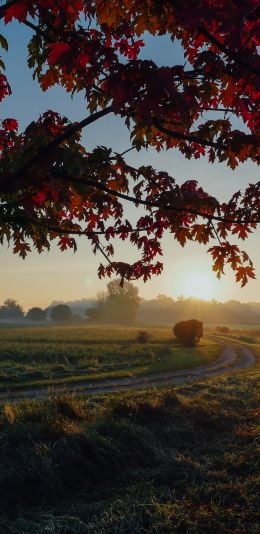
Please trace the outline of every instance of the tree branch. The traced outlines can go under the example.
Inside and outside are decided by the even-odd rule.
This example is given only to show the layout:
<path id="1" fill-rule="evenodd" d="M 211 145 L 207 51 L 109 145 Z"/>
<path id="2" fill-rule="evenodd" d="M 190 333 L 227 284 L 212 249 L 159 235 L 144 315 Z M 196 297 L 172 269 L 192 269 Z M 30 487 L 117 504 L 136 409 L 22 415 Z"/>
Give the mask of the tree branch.
<path id="1" fill-rule="evenodd" d="M 43 31 L 37 26 L 29 21 L 25 20 L 21 22 L 23 23 L 23 24 L 32 29 L 39 35 L 40 35 L 47 40 L 48 40 L 48 38 L 45 32 Z"/>
<path id="2" fill-rule="evenodd" d="M 209 146 L 215 148 L 219 148 L 219 146 L 216 142 L 210 141 L 205 140 L 199 137 L 188 134 L 184 134 L 175 130 L 171 130 L 161 125 L 161 121 L 157 119 L 153 119 L 154 124 L 161 132 L 178 139 L 190 142 L 194 142 L 200 144 L 204 146 Z"/>
<path id="3" fill-rule="evenodd" d="M 111 106 L 106 108 L 93 114 L 79 122 L 74 124 L 66 129 L 63 133 L 56 137 L 49 143 L 43 147 L 30 159 L 19 169 L 10 176 L 1 185 L 1 187 L 7 187 L 7 193 L 9 184 L 14 182 L 22 175 L 26 172 L 32 167 L 39 162 L 52 151 L 52 150 L 71 137 L 76 133 L 97 120 L 107 115 L 113 111 L 113 107 Z"/>
<path id="4" fill-rule="evenodd" d="M 198 25 L 197 30 L 203 35 L 228 57 L 247 70 L 253 73 L 257 76 L 260 76 L 260 71 L 251 65 L 247 63 L 241 58 L 239 53 L 234 52 L 229 49 L 223 44 L 215 37 L 203 26 Z M 177 10 L 182 11 L 182 3 L 177 0 L 169 0 L 170 4 Z"/>
<path id="5" fill-rule="evenodd" d="M 90 237 L 94 235 L 106 235 L 109 233 L 107 229 L 103 231 L 94 230 L 88 231 L 71 228 L 65 227 L 67 228 L 55 226 L 46 220 L 34 219 L 30 219 L 25 217 L 17 216 L 0 215 L 0 223 L 15 223 L 28 225 L 32 224 L 41 228 L 46 228 L 50 232 L 56 233 L 59 235 L 72 235 Z M 140 232 L 145 232 L 154 230 L 157 223 L 154 223 L 153 227 L 150 226 L 139 228 L 138 227 L 126 230 L 130 234 Z M 118 234 L 122 233 L 122 229 L 113 228 L 113 233 Z"/>
<path id="6" fill-rule="evenodd" d="M 203 139 L 203 138 L 191 135 L 181 133 L 175 130 L 171 130 L 161 125 L 161 121 L 157 120 L 159 119 L 154 119 L 153 121 L 156 127 L 163 133 L 171 137 L 190 142 L 194 142 L 199 144 L 203 146 L 208 146 L 212 147 L 216 149 L 224 148 L 225 150 L 225 146 L 220 144 L 219 142 L 215 142 Z M 251 155 L 252 160 L 259 161 L 260 161 L 260 156 L 253 156 Z M 259 142 L 255 145 L 259 147 Z"/>
<path id="7" fill-rule="evenodd" d="M 228 224 L 260 224 L 260 219 L 254 220 L 245 219 L 245 220 L 240 219 L 238 220 L 205 213 L 195 209 L 182 207 L 170 206 L 162 204 L 158 202 L 153 202 L 137 198 L 111 189 L 105 185 L 99 182 L 97 182 L 89 178 L 82 180 L 71 176 L 67 177 L 63 176 L 59 176 L 60 179 L 68 182 L 73 183 L 84 185 L 89 185 L 104 192 L 121 199 L 126 200 L 137 205 L 143 205 L 149 207 L 161 209 L 165 211 L 177 213 L 182 213 L 182 212 L 199 216 L 211 221 L 214 220 L 227 223 Z"/>
<path id="8" fill-rule="evenodd" d="M 213 44 L 227 56 L 245 69 L 249 71 L 257 76 L 260 76 L 260 70 L 247 63 L 242 59 L 241 60 L 240 54 L 237 53 L 230 50 L 208 31 L 205 27 L 199 26 L 198 27 L 198 31 L 203 35 Z"/>

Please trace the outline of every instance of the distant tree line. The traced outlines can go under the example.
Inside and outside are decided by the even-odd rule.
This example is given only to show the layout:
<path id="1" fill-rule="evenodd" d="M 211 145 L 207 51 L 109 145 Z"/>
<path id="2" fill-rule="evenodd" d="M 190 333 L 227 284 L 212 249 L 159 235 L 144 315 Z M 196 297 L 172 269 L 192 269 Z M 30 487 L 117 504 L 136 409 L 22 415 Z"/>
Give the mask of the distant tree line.
<path id="1" fill-rule="evenodd" d="M 116 279 L 107 284 L 107 290 L 99 293 L 95 299 L 83 299 L 66 303 L 55 302 L 46 309 L 36 306 L 29 309 L 27 314 L 15 299 L 7 299 L 0 308 L 0 321 L 12 321 L 17 322 L 27 320 L 38 323 L 47 321 L 58 322 L 78 322 L 86 320 L 93 323 L 130 324 L 138 323 L 159 324 L 174 324 L 179 321 L 184 321 L 191 317 L 206 323 L 220 324 L 218 331 L 223 334 L 228 332 L 228 325 L 235 324 L 260 324 L 260 303 L 243 303 L 233 300 L 223 303 L 212 300 L 208 301 L 192 298 L 179 297 L 175 300 L 167 295 L 158 295 L 156 299 L 146 300 L 140 298 L 138 288 L 131 283 L 125 281 L 123 286 L 120 285 L 120 280 Z"/>
<path id="2" fill-rule="evenodd" d="M 131 324 L 136 320 L 137 312 L 139 307 L 140 301 L 138 294 L 138 289 L 129 282 L 125 282 L 123 287 L 120 286 L 120 281 L 116 280 L 109 283 L 107 287 L 107 292 L 99 293 L 96 301 L 96 305 L 91 309 L 86 310 L 86 318 L 92 322 L 118 323 Z M 13 299 L 7 299 L 0 308 L 0 320 L 5 321 L 12 321 L 17 322 L 27 319 L 33 322 L 44 322 L 47 318 L 54 322 L 70 322 L 73 320 L 80 320 L 80 316 L 74 316 L 70 307 L 66 304 L 57 304 L 47 309 L 43 309 L 39 307 L 31 307 L 26 314 L 22 307 Z"/>
<path id="3" fill-rule="evenodd" d="M 22 320 L 27 319 L 33 322 L 43 322 L 47 320 L 48 309 L 43 309 L 39 307 L 33 307 L 29 309 L 27 313 L 24 312 L 22 306 L 19 305 L 16 300 L 12 299 L 7 299 L 1 307 L 0 305 L 0 320 L 7 321 L 13 321 L 18 322 Z M 49 317 L 51 321 L 58 322 L 70 322 L 72 319 L 72 312 L 69 306 L 65 304 L 59 304 L 52 307 L 49 311 Z"/>
<path id="4" fill-rule="evenodd" d="M 122 287 L 117 279 L 108 283 L 106 292 L 99 293 L 93 307 L 86 310 L 85 318 L 91 322 L 129 324 L 133 324 L 136 320 L 140 302 L 139 291 L 134 285 L 126 281 Z M 66 304 L 62 303 L 56 304 L 46 309 L 35 307 L 30 308 L 26 314 L 21 306 L 14 299 L 7 299 L 0 308 L 0 320 L 4 320 L 17 321 L 27 319 L 33 322 L 44 322 L 47 318 L 53 322 L 70 322 L 73 320 L 80 320 L 82 317 L 73 315 L 71 308 Z"/>
<path id="5" fill-rule="evenodd" d="M 215 300 L 207 301 L 195 298 L 185 298 L 181 296 L 176 299 L 174 299 L 166 295 L 158 295 L 157 298 L 142 301 L 138 315 L 138 321 L 152 324 L 157 323 L 170 323 L 185 320 L 190 317 L 208 323 L 219 324 L 225 326 L 231 324 L 255 324 L 259 325 L 260 321 L 260 303 L 244 303 L 235 300 L 231 300 L 224 303 Z"/>

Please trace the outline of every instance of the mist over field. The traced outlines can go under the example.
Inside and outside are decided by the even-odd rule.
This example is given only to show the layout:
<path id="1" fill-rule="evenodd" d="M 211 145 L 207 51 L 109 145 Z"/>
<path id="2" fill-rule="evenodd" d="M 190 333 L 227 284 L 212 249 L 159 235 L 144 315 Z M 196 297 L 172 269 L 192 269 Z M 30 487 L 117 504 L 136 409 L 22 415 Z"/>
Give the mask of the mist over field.
<path id="1" fill-rule="evenodd" d="M 159 295 L 155 298 L 151 299 L 141 299 L 138 307 L 134 319 L 125 322 L 138 324 L 144 323 L 151 324 L 171 324 L 179 320 L 183 320 L 192 317 L 192 318 L 201 320 L 206 324 L 255 325 L 260 325 L 260 302 L 251 302 L 245 303 L 235 300 L 231 300 L 223 303 L 215 300 L 206 301 L 202 299 L 178 297 L 176 300 L 166 295 Z M 71 311 L 71 317 L 74 322 L 90 321 L 89 312 L 97 306 L 99 298 L 83 298 L 79 300 L 65 301 L 62 300 L 50 302 L 49 306 L 45 309 L 46 315 L 46 319 L 49 320 L 52 308 L 60 304 L 68 306 Z M 24 309 L 22 305 L 17 303 L 20 307 L 22 312 L 19 316 L 15 316 L 8 318 L 3 312 L 3 306 L 0 305 L 0 322 L 18 322 L 26 319 L 27 323 L 30 318 Z M 109 317 L 94 321 L 100 323 L 112 322 L 117 323 L 123 322 L 123 316 L 121 316 L 122 321 L 118 320 L 114 321 Z"/>
<path id="2" fill-rule="evenodd" d="M 251 324 L 260 325 L 260 302 L 254 302 L 244 303 L 234 300 L 223 303 L 215 300 L 209 301 L 193 298 L 188 298 L 180 297 L 176 300 L 166 295 L 159 295 L 154 299 L 141 299 L 140 305 L 137 314 L 136 321 L 142 323 L 169 323 L 189 317 L 193 317 L 207 323 Z M 65 302 L 71 309 L 73 313 L 83 317 L 87 316 L 85 311 L 95 306 L 96 301 L 93 299 L 83 299 L 79 300 Z M 61 301 L 54 301 L 50 306 L 55 305 Z"/>

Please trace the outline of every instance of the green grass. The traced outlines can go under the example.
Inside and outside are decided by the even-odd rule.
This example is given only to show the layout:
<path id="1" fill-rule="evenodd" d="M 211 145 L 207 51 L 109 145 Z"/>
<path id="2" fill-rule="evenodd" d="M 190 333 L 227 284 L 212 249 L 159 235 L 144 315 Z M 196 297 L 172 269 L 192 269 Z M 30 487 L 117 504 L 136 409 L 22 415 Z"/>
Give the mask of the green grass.
<path id="1" fill-rule="evenodd" d="M 259 457 L 257 450 L 257 433 L 259 398 L 257 377 L 244 372 L 230 377 L 214 379 L 171 388 L 159 388 L 143 392 L 134 392 L 111 396 L 80 398 L 66 397 L 4 406 L 0 421 L 0 477 L 1 509 L 0 532 L 15 534 L 84 534 L 141 534 L 225 533 L 254 534 L 258 532 L 258 490 L 257 469 Z"/>
<path id="2" fill-rule="evenodd" d="M 132 327 L 76 326 L 50 326 L 48 327 L 35 327 L 1 328 L 0 365 L 0 389 L 10 388 L 31 387 L 85 381 L 92 381 L 108 378 L 185 369 L 204 364 L 216 359 L 220 352 L 220 347 L 213 341 L 202 339 L 198 346 L 189 348 L 181 347 L 175 342 L 170 328 L 159 327 L 147 328 L 149 336 L 149 343 L 142 345 L 135 340 L 139 329 Z"/>
<path id="3" fill-rule="evenodd" d="M 255 534 L 259 532 L 259 479 L 257 475 L 259 463 L 259 450 L 257 444 L 259 433 L 259 389 L 260 343 L 255 343 L 253 349 L 257 359 L 256 365 L 224 378 L 210 379 L 180 386 L 156 388 L 145 391 L 133 391 L 110 396 L 102 395 L 76 398 L 72 396 L 51 397 L 47 400 L 3 405 L 0 417 L 0 532 L 7 534 L 185 534 Z M 107 335 L 113 345 L 120 334 L 125 346 L 135 331 L 131 330 L 123 333 L 110 331 Z M 158 345 L 166 346 L 167 331 L 158 330 L 154 335 Z M 61 330 L 51 333 L 54 345 Z M 80 330 L 74 334 L 84 338 L 84 333 Z M 17 344 L 22 333 L 16 332 Z M 28 336 L 33 336 L 33 332 L 28 330 Z"/>

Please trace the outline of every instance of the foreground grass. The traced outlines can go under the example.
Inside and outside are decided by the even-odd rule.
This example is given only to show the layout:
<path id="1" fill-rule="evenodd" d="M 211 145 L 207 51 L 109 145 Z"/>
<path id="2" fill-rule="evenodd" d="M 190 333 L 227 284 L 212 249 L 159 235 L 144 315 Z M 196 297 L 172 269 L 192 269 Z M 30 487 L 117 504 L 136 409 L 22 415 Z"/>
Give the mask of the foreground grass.
<path id="1" fill-rule="evenodd" d="M 257 413 L 258 399 L 256 374 L 248 378 L 243 374 L 170 388 L 155 389 L 147 392 L 134 392 L 111 397 L 75 399 L 71 397 L 53 398 L 43 402 L 35 402 L 4 406 L 0 424 L 0 474 L 1 509 L 0 532 L 15 534 L 31 534 L 50 533 L 57 534 L 174 533 L 259 533 L 257 519 Z"/>
<path id="2" fill-rule="evenodd" d="M 99 380 L 108 378 L 185 369 L 211 362 L 219 355 L 221 348 L 211 340 L 202 340 L 198 347 L 185 348 L 181 347 L 175 342 L 170 328 L 145 328 L 149 336 L 149 343 L 142 345 L 135 340 L 139 329 L 134 327 L 74 326 L 45 327 L 1 328 L 0 363 L 0 388 L 36 387 L 46 385 L 54 385 L 62 383 Z"/>

